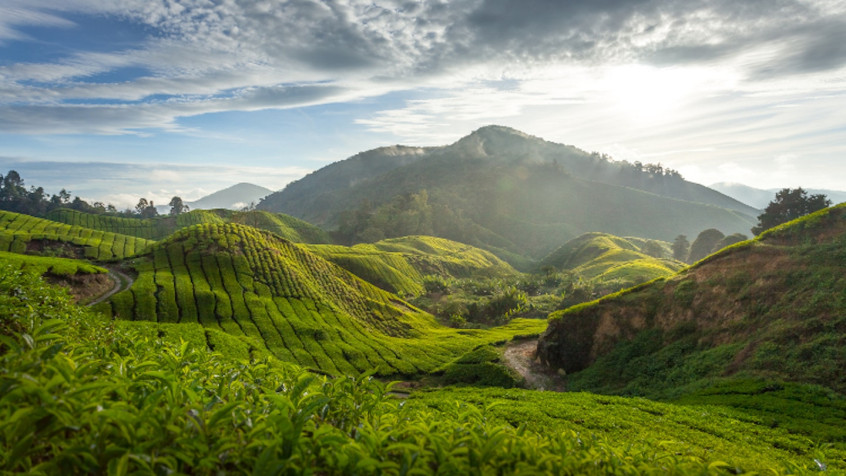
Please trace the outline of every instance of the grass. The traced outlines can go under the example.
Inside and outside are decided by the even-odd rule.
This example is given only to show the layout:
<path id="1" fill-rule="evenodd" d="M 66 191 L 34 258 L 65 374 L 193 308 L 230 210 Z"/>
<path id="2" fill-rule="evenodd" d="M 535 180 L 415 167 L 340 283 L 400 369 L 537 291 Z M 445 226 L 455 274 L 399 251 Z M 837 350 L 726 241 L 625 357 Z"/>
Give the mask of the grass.
<path id="1" fill-rule="evenodd" d="M 125 320 L 197 325 L 244 339 L 280 359 L 334 375 L 349 374 L 374 370 L 380 375 L 415 375 L 427 373 L 478 345 L 542 332 L 544 321 L 519 319 L 506 326 L 485 330 L 456 330 L 442 326 L 431 316 L 308 251 L 273 234 L 242 225 L 220 224 L 216 225 L 198 225 L 181 230 L 168 239 L 153 246 L 146 255 L 133 261 L 138 276 L 133 286 L 99 306 L 98 310 Z M 179 326 L 162 328 L 163 333 L 179 333 Z"/>
<path id="2" fill-rule="evenodd" d="M 121 259 L 141 252 L 153 242 L 133 236 L 96 230 L 76 225 L 71 225 L 11 212 L 0 211 L 0 250 L 19 254 L 30 253 L 101 260 Z"/>

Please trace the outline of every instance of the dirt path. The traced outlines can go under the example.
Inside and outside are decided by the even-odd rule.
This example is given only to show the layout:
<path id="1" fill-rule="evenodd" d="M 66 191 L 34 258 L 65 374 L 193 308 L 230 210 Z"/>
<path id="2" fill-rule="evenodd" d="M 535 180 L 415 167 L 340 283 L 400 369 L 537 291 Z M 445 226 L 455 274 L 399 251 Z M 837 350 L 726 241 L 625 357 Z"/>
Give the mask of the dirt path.
<path id="1" fill-rule="evenodd" d="M 520 374 L 525 380 L 528 387 L 535 389 L 542 390 L 563 391 L 564 385 L 559 376 L 535 360 L 535 355 L 538 342 L 536 338 L 531 340 L 515 341 L 510 342 L 507 346 L 504 353 L 504 360 L 506 365 Z"/>
<path id="2" fill-rule="evenodd" d="M 109 274 L 115 282 L 114 287 L 109 291 L 99 297 L 88 304 L 88 306 L 93 306 L 102 302 L 119 292 L 128 289 L 134 282 L 133 278 L 115 269 L 109 268 Z"/>

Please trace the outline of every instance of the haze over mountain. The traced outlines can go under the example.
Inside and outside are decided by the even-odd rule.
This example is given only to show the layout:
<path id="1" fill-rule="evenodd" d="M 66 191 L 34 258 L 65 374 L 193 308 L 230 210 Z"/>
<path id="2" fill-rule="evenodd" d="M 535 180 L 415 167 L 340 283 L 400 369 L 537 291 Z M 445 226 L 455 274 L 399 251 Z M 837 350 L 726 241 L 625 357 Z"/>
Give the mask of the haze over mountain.
<path id="1" fill-rule="evenodd" d="M 726 182 L 720 182 L 710 185 L 711 188 L 742 202 L 757 208 L 763 209 L 775 198 L 775 194 L 781 189 L 759 189 L 738 183 Z M 810 194 L 824 194 L 831 200 L 833 204 L 837 204 L 846 201 L 846 192 L 842 191 L 806 188 L 804 189 Z"/>
<path id="2" fill-rule="evenodd" d="M 619 235 L 671 240 L 680 233 L 694 236 L 704 229 L 714 227 L 729 233 L 748 233 L 758 210 L 706 187 L 684 180 L 678 173 L 655 164 L 628 163 L 566 145 L 549 142 L 506 127 L 488 125 L 450 145 L 439 147 L 418 147 L 392 146 L 370 150 L 323 168 L 264 198 L 258 208 L 283 212 L 330 229 L 339 228 L 349 241 L 363 241 L 410 234 L 432 234 L 493 250 L 538 258 L 584 232 L 599 231 Z"/>
<path id="3" fill-rule="evenodd" d="M 272 190 L 258 185 L 242 182 L 210 194 L 194 201 L 186 202 L 190 209 L 212 209 L 221 208 L 233 210 L 237 210 L 248 206 L 252 203 L 257 203 L 264 197 L 272 193 Z"/>

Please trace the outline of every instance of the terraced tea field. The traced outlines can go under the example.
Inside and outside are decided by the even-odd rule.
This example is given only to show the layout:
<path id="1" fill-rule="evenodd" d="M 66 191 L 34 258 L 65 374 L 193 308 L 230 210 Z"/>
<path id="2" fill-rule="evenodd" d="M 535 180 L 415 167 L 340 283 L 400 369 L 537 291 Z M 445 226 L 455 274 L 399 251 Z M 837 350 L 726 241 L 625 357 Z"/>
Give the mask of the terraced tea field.
<path id="1" fill-rule="evenodd" d="M 536 335 L 546 327 L 541 320 L 517 320 L 506 326 L 490 330 L 456 330 L 440 326 L 432 316 L 415 308 L 398 297 L 372 285 L 312 253 L 274 235 L 251 227 L 233 224 L 203 224 L 182 230 L 151 248 L 149 252 L 133 261 L 138 277 L 130 290 L 118 294 L 97 308 L 122 319 L 174 323 L 198 323 L 205 327 L 248 338 L 282 360 L 333 374 L 352 374 L 374 369 L 381 375 L 411 375 L 428 372 L 480 344 L 506 340 L 516 335 Z"/>
<path id="2" fill-rule="evenodd" d="M 174 216 L 161 216 L 147 219 L 122 217 L 88 213 L 67 209 L 58 209 L 50 212 L 46 218 L 54 221 L 102 231 L 123 234 L 156 241 L 163 239 L 180 229 L 197 224 L 239 223 L 270 231 L 290 241 L 312 243 L 330 243 L 328 235 L 320 228 L 298 219 L 287 215 L 262 211 L 249 211 L 239 212 L 228 210 L 194 210 Z"/>
<path id="3" fill-rule="evenodd" d="M 0 250 L 15 253 L 37 252 L 43 254 L 52 254 L 97 260 L 121 259 L 140 253 L 153 243 L 149 240 L 123 234 L 90 229 L 81 226 L 65 224 L 12 212 L 0 211 Z"/>

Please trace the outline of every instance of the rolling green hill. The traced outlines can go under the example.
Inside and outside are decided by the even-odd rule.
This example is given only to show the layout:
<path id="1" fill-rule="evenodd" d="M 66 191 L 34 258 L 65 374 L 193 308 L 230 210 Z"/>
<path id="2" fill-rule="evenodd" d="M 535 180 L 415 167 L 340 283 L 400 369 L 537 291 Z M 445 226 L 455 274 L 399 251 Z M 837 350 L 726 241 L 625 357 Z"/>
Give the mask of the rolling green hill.
<path id="1" fill-rule="evenodd" d="M 0 284 L 0 387 L 4 392 L 0 402 L 0 466 L 10 473 L 43 474 L 271 474 L 431 474 L 735 474 L 753 470 L 763 473 L 803 473 L 823 469 L 835 472 L 844 470 L 843 443 L 828 444 L 842 432 L 843 397 L 818 392 L 813 394 L 820 406 L 810 405 L 808 392 L 793 388 L 772 389 L 760 402 L 779 402 L 778 421 L 750 410 L 699 404 L 676 405 L 628 398 L 497 389 L 443 389 L 397 400 L 380 381 L 356 376 L 331 379 L 320 378 L 271 358 L 233 359 L 175 335 L 141 332 L 135 323 L 105 320 L 69 303 L 67 297 L 26 274 L 2 268 Z M 824 423 L 808 426 L 810 433 L 795 433 L 795 425 L 810 421 L 819 410 L 825 411 Z"/>
<path id="2" fill-rule="evenodd" d="M 549 327 L 538 344 L 538 355 L 551 366 L 567 371 L 570 388 L 609 392 L 664 395 L 685 393 L 686 386 L 696 386 L 709 379 L 724 376 L 761 376 L 822 385 L 843 392 L 846 388 L 846 377 L 841 370 L 846 367 L 846 204 L 830 208 L 767 231 L 755 239 L 730 246 L 674 276 L 551 315 Z"/>
<path id="3" fill-rule="evenodd" d="M 260 211 L 202 210 L 194 210 L 174 216 L 165 216 L 143 219 L 86 213 L 68 209 L 57 209 L 48 213 L 47 217 L 51 220 L 97 230 L 134 236 L 150 240 L 161 240 L 182 228 L 201 223 L 217 224 L 224 223 L 240 223 L 271 231 L 290 241 L 312 243 L 329 243 L 330 239 L 323 230 L 291 216 Z"/>
<path id="4" fill-rule="evenodd" d="M 150 240 L 112 232 L 96 230 L 76 225 L 71 225 L 11 212 L 0 211 L 0 251 L 7 251 L 20 254 L 29 253 L 101 260 L 124 258 L 139 253 L 152 243 Z"/>
<path id="5" fill-rule="evenodd" d="M 705 187 L 687 182 L 675 173 L 657 168 L 647 169 L 538 139 L 511 129 L 491 126 L 481 129 L 449 146 L 428 148 L 391 147 L 369 151 L 314 172 L 262 201 L 258 208 L 290 214 L 327 228 L 337 228 L 341 238 L 353 242 L 373 242 L 385 238 L 416 234 L 440 236 L 490 250 L 517 266 L 520 256 L 539 259 L 559 245 L 586 232 L 600 231 L 621 236 L 633 235 L 669 241 L 679 234 L 693 236 L 712 226 L 728 233 L 748 232 L 758 211 Z"/>
<path id="6" fill-rule="evenodd" d="M 548 267 L 573 273 L 599 284 L 608 283 L 618 283 L 620 288 L 628 287 L 657 278 L 672 275 L 685 265 L 672 259 L 654 257 L 643 253 L 648 241 L 631 238 L 623 238 L 603 233 L 587 233 L 565 244 L 543 259 L 538 266 L 543 269 Z M 669 244 L 651 241 L 652 249 L 662 256 L 666 256 Z"/>
<path id="7" fill-rule="evenodd" d="M 426 236 L 409 236 L 399 238 L 389 239 L 370 244 L 360 244 L 349 247 L 337 245 L 308 245 L 307 249 L 353 273 L 366 281 L 390 292 L 413 296 L 423 292 L 424 276 L 434 275 L 446 278 L 488 278 L 514 276 L 518 273 L 512 267 L 489 252 L 464 244 L 441 238 Z"/>
<path id="8" fill-rule="evenodd" d="M 250 338 L 262 349 L 283 360 L 336 375 L 361 372 L 374 369 L 383 375 L 424 373 L 483 343 L 508 339 L 517 334 L 538 334 L 545 324 L 537 320 L 515 320 L 509 326 L 488 330 L 454 330 L 439 325 L 432 316 L 416 309 L 396 296 L 374 286 L 312 253 L 270 233 L 239 224 L 203 224 L 183 229 L 152 247 L 147 254 L 131 263 L 138 275 L 132 288 L 114 296 L 99 309 L 121 319 L 190 324 Z"/>

